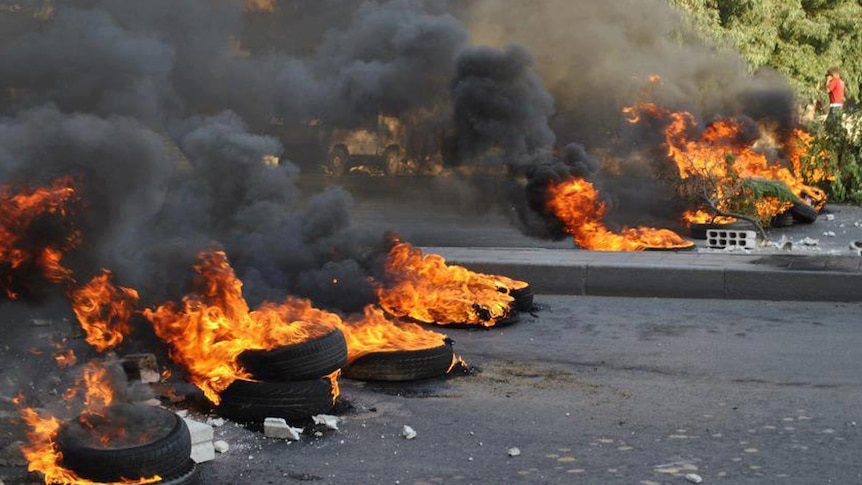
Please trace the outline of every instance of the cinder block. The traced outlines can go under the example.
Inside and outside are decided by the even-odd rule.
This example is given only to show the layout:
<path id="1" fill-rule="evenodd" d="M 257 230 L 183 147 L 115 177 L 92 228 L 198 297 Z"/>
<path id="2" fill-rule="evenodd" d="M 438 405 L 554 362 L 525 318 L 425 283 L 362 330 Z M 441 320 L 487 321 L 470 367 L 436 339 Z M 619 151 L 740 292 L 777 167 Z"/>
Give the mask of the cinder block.
<path id="1" fill-rule="evenodd" d="M 213 443 L 210 441 L 193 445 L 191 451 L 191 459 L 196 463 L 202 463 L 214 460 L 215 458 L 215 448 Z"/>
<path id="2" fill-rule="evenodd" d="M 191 441 L 192 445 L 208 442 L 212 442 L 214 438 L 214 434 L 213 427 L 207 424 L 195 421 L 187 418 L 183 418 L 189 429 L 191 436 Z"/>
<path id="3" fill-rule="evenodd" d="M 745 230 L 721 229 L 709 229 L 707 232 L 707 243 L 708 247 L 721 249 L 731 247 L 737 247 L 751 249 L 756 246 L 757 234 L 755 231 Z"/>
<path id="4" fill-rule="evenodd" d="M 266 418 L 264 424 L 264 433 L 265 437 L 297 441 L 300 439 L 299 434 L 304 430 L 301 428 L 293 428 L 287 424 L 285 420 L 281 418 Z"/>

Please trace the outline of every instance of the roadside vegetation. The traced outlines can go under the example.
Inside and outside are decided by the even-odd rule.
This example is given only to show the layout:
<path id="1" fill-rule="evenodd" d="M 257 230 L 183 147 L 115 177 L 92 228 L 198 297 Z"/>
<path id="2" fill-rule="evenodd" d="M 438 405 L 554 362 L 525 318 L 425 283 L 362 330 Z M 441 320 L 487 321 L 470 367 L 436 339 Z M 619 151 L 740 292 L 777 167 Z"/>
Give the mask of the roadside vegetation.
<path id="1" fill-rule="evenodd" d="M 797 93 L 801 113 L 808 111 L 808 117 L 800 117 L 814 137 L 808 156 L 803 157 L 803 171 L 827 173 L 832 176 L 815 184 L 826 191 L 831 202 L 862 205 L 862 112 L 858 105 L 862 91 L 862 0 L 668 0 L 685 13 L 698 30 L 722 48 L 737 50 L 743 56 L 752 71 L 766 67 L 773 68 L 782 73 Z M 826 70 L 832 65 L 839 66 L 849 102 L 845 106 L 843 127 L 826 127 L 822 119 L 829 104 L 823 88 Z"/>

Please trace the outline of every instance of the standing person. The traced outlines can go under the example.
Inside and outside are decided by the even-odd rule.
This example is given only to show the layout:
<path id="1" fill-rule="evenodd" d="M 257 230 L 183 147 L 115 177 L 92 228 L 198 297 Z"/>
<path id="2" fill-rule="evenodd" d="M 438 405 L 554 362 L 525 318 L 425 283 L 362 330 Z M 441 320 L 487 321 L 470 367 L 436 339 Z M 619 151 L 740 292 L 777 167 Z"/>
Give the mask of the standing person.
<path id="1" fill-rule="evenodd" d="M 841 118 L 844 101 L 844 95 L 845 87 L 838 68 L 833 66 L 828 69 L 826 76 L 826 90 L 829 96 L 830 106 L 826 122 L 827 126 L 833 129 L 841 126 Z"/>

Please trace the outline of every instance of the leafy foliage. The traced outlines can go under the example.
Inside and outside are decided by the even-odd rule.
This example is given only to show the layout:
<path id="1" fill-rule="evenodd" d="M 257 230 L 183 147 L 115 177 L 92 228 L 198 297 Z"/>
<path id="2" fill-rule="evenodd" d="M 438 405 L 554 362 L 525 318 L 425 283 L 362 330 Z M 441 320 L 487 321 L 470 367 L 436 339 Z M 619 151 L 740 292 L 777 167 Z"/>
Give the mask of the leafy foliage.
<path id="1" fill-rule="evenodd" d="M 718 41 L 739 51 L 753 70 L 763 67 L 772 67 L 785 74 L 798 93 L 811 100 L 825 100 L 823 87 L 826 69 L 833 65 L 839 66 L 846 84 L 848 97 L 858 99 L 862 90 L 862 0 L 670 0 L 670 2 L 686 13 L 696 27 Z"/>
<path id="2" fill-rule="evenodd" d="M 853 203 L 862 206 L 862 111 L 857 110 L 845 114 L 845 122 L 839 126 L 831 126 L 819 123 L 810 127 L 814 136 L 814 140 L 806 156 L 801 159 L 803 172 L 822 171 L 833 175 L 819 184 L 827 193 L 831 201 L 839 203 Z"/>

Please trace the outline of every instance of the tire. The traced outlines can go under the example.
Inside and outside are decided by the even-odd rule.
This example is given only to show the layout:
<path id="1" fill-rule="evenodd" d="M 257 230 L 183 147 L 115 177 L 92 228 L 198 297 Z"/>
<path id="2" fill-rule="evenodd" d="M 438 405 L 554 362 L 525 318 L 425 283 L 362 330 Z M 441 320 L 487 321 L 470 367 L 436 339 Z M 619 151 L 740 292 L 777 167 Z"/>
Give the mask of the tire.
<path id="1" fill-rule="evenodd" d="M 180 472 L 174 475 L 165 477 L 160 481 L 155 484 L 157 485 L 192 485 L 198 483 L 199 473 L 196 463 L 192 460 L 188 460 L 186 467 Z"/>
<path id="2" fill-rule="evenodd" d="M 691 223 L 689 227 L 689 233 L 690 237 L 694 239 L 703 240 L 707 239 L 707 230 L 713 228 L 711 224 L 701 223 Z"/>
<path id="3" fill-rule="evenodd" d="M 385 173 L 388 175 L 398 175 L 401 171 L 401 149 L 399 145 L 388 145 L 385 149 L 382 155 Z"/>
<path id="4" fill-rule="evenodd" d="M 238 422 L 262 422 L 268 417 L 282 418 L 289 421 L 306 419 L 314 415 L 327 413 L 333 408 L 332 385 L 328 378 L 289 382 L 265 382 L 238 380 L 231 384 L 221 395 L 222 400 L 216 411 L 220 415 Z"/>
<path id="5" fill-rule="evenodd" d="M 330 149 L 327 160 L 327 169 L 330 175 L 337 176 L 344 175 L 347 171 L 350 154 L 348 149 L 345 144 L 340 143 L 335 145 Z"/>
<path id="6" fill-rule="evenodd" d="M 818 211 L 804 202 L 795 202 L 790 211 L 795 221 L 807 224 L 815 222 L 818 216 Z"/>
<path id="7" fill-rule="evenodd" d="M 443 345 L 434 348 L 414 351 L 382 352 L 366 354 L 355 361 L 345 369 L 344 376 L 351 379 L 366 381 L 375 381 L 398 382 L 420 380 L 445 376 L 452 365 L 454 355 L 450 341 Z"/>
<path id="8" fill-rule="evenodd" d="M 791 211 L 785 211 L 775 216 L 772 220 L 770 226 L 777 228 L 782 228 L 789 227 L 793 226 L 795 218 Z"/>
<path id="9" fill-rule="evenodd" d="M 122 478 L 133 479 L 151 477 L 157 475 L 163 477 L 180 476 L 187 470 L 191 448 L 191 437 L 184 420 L 172 412 L 160 408 L 125 405 L 112 407 L 110 413 L 115 410 L 120 412 L 133 411 L 136 417 L 149 423 L 151 419 L 159 422 L 167 431 L 147 444 L 108 449 L 94 446 L 81 439 L 82 433 L 89 433 L 77 420 L 68 422 L 62 427 L 57 439 L 58 450 L 63 454 L 62 465 L 84 478 L 99 482 L 119 482 Z M 116 426 L 106 420 L 105 426 Z"/>
<path id="10" fill-rule="evenodd" d="M 509 293 L 514 299 L 513 307 L 516 311 L 523 312 L 529 312 L 533 310 L 534 306 L 534 293 L 530 285 L 523 288 L 513 290 Z"/>
<path id="11" fill-rule="evenodd" d="M 239 357 L 239 363 L 257 380 L 278 382 L 299 381 L 320 378 L 346 366 L 348 353 L 346 340 L 342 332 L 338 329 L 333 329 L 330 333 L 312 340 L 267 351 L 245 351 Z"/>

